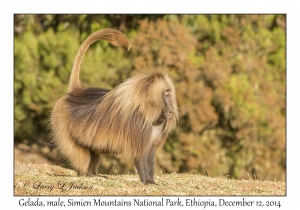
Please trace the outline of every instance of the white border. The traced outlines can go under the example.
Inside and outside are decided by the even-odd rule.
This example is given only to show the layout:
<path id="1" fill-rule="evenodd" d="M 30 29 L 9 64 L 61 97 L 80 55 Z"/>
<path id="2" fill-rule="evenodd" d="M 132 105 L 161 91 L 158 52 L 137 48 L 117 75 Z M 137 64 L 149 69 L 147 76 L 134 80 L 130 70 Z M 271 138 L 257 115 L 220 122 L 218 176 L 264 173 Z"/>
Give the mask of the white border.
<path id="1" fill-rule="evenodd" d="M 0 154 L 1 167 L 1 206 L 6 207 L 20 208 L 18 204 L 20 197 L 13 197 L 13 70 L 13 14 L 18 13 L 105 13 L 109 14 L 124 13 L 140 14 L 141 13 L 198 13 L 283 13 L 287 14 L 287 197 L 274 197 L 275 200 L 280 200 L 283 206 L 279 209 L 289 209 L 299 205 L 297 193 L 299 188 L 299 136 L 298 132 L 299 128 L 298 122 L 300 109 L 300 96 L 299 63 L 300 57 L 298 52 L 300 48 L 299 42 L 300 22 L 299 8 L 296 1 L 260 0 L 244 1 L 237 0 L 231 1 L 218 0 L 204 1 L 163 1 L 159 0 L 143 1 L 124 1 L 120 0 L 116 1 L 92 1 L 88 0 L 80 1 L 64 1 L 60 0 L 44 1 L 30 0 L 24 1 L 18 0 L 1 1 L 0 5 L 1 15 L 0 22 L 1 30 L 0 34 L 1 64 L 0 75 L 1 81 L 0 86 L 1 92 L 1 107 L 0 111 L 1 121 L 1 146 L 2 150 Z M 260 200 L 267 200 L 273 197 L 246 197 L 247 199 Z M 229 199 L 235 199 L 231 197 L 225 197 Z"/>

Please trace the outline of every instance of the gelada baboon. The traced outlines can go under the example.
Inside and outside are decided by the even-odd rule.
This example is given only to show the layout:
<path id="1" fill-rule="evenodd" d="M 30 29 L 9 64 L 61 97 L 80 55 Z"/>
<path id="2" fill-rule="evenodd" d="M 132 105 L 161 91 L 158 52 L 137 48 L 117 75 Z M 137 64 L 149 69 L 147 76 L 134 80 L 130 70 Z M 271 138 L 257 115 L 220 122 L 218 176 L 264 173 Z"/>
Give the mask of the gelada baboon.
<path id="1" fill-rule="evenodd" d="M 105 40 L 116 46 L 124 46 L 130 49 L 130 42 L 124 34 L 117 30 L 113 29 L 106 29 L 97 31 L 89 36 L 80 47 L 75 58 L 70 78 L 68 89 L 66 96 L 57 101 L 51 114 L 50 125 L 51 123 L 53 141 L 62 157 L 66 159 L 77 172 L 80 175 L 96 175 L 100 162 L 100 154 L 113 154 L 122 153 L 127 157 L 133 158 L 138 173 L 141 181 L 146 184 L 154 183 L 154 162 L 155 152 L 158 147 L 164 143 L 171 128 L 175 126 L 178 118 L 177 106 L 174 86 L 170 78 L 165 71 L 158 69 L 153 69 L 147 73 L 138 75 L 128 79 L 110 91 L 102 88 L 89 88 L 85 89 L 81 86 L 79 78 L 80 64 L 84 54 L 90 45 L 97 40 Z"/>

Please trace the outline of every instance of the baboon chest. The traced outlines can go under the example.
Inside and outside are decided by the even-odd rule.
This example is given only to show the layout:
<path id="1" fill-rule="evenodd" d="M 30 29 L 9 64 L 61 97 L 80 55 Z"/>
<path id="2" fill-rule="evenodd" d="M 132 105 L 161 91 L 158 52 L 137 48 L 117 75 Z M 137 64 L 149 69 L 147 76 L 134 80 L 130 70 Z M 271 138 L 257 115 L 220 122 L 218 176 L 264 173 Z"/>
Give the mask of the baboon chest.
<path id="1" fill-rule="evenodd" d="M 153 146 L 154 143 L 154 145 L 159 143 L 159 140 L 160 142 L 162 132 L 165 125 L 165 123 L 161 123 L 160 125 L 153 125 L 152 127 L 152 131 L 150 139 L 150 141 Z"/>

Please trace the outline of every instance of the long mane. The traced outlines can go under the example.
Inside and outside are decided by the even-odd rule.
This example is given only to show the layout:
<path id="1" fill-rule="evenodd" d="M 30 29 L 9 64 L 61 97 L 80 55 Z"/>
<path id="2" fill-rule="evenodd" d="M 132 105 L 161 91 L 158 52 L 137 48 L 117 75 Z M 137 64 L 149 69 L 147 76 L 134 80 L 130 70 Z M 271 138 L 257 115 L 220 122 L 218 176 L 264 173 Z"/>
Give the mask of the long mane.
<path id="1" fill-rule="evenodd" d="M 84 146 L 88 146 L 93 145 L 93 150 L 101 152 L 112 151 L 116 153 L 123 152 L 128 156 L 137 156 L 142 152 L 139 148 L 144 148 L 148 145 L 150 136 L 152 132 L 152 126 L 161 114 L 161 110 L 157 101 L 161 99 L 162 91 L 167 88 L 175 92 L 173 84 L 171 80 L 165 72 L 156 70 L 149 73 L 135 76 L 127 80 L 109 92 L 102 89 L 97 91 L 98 95 L 94 100 L 86 101 L 86 104 L 81 105 L 80 109 L 76 109 L 69 116 L 73 118 L 69 128 L 80 144 Z M 167 134 L 171 128 L 175 126 L 178 115 L 177 109 L 174 117 L 164 122 L 163 129 L 161 135 L 162 141 L 165 141 Z M 74 99 L 70 99 L 76 94 L 85 99 L 88 94 L 91 98 L 95 97 L 91 93 L 92 89 L 85 91 L 76 91 L 66 98 L 66 101 L 72 106 Z M 177 107 L 175 98 L 173 100 L 174 107 Z M 89 137 L 87 142 L 86 136 Z M 155 98 L 158 94 L 159 98 Z M 119 150 L 123 147 L 123 151 Z"/>

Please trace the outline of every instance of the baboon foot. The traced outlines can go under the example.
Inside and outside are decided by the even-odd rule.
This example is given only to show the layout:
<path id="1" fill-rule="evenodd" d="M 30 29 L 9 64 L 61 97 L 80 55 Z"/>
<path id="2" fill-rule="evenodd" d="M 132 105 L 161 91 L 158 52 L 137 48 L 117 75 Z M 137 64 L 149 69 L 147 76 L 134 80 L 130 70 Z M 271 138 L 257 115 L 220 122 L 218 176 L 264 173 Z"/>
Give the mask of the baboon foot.
<path id="1" fill-rule="evenodd" d="M 158 185 L 155 181 L 151 180 L 153 181 L 150 180 L 146 180 L 148 181 L 142 182 L 146 185 L 153 184 L 154 185 Z"/>

